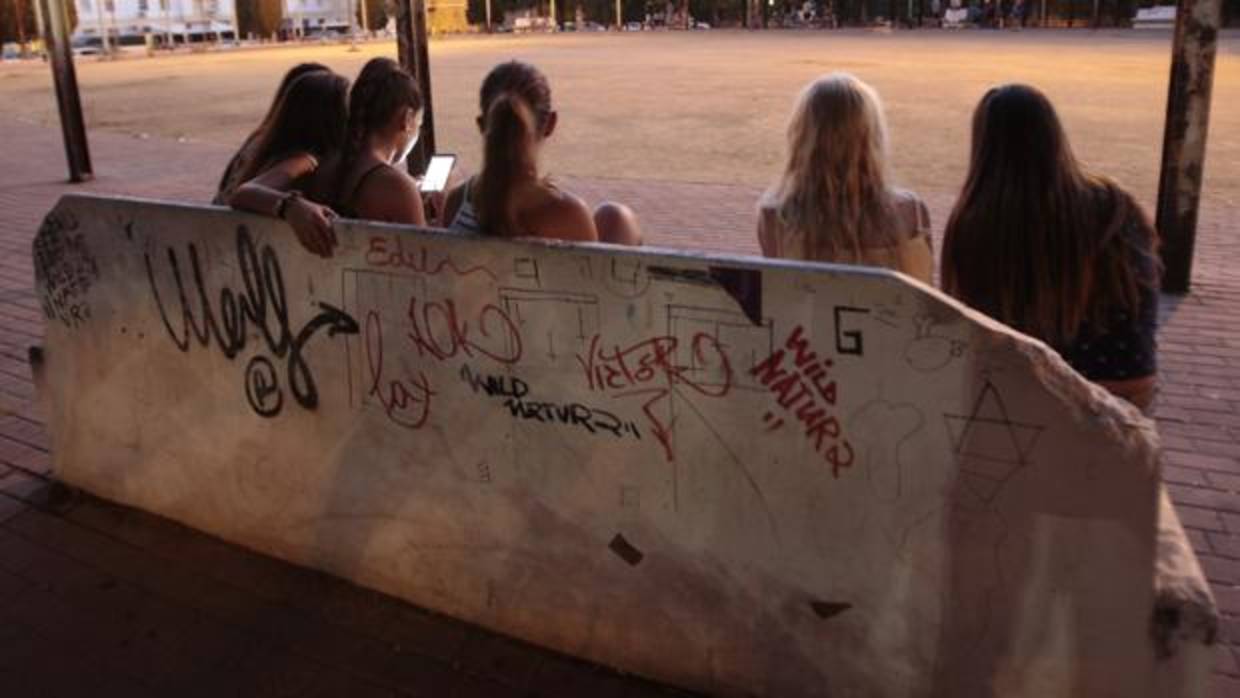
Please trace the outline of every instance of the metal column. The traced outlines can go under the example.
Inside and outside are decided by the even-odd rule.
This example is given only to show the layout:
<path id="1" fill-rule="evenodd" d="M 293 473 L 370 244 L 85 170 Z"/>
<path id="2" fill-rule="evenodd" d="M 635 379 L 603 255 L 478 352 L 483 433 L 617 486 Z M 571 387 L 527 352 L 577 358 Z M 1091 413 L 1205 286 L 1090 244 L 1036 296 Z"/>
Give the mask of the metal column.
<path id="1" fill-rule="evenodd" d="M 1156 225 L 1162 240 L 1162 255 L 1165 269 L 1162 281 L 1163 291 L 1183 294 L 1189 290 L 1206 146 L 1217 38 L 1221 17 L 1221 0 L 1180 0 L 1177 8 L 1157 206 Z"/>
<path id="2" fill-rule="evenodd" d="M 45 47 L 50 57 L 62 131 L 70 175 L 69 182 L 78 183 L 93 179 L 90 157 L 69 36 L 67 18 L 63 0 L 39 0 L 44 21 L 44 35 Z"/>
<path id="3" fill-rule="evenodd" d="M 417 79 L 424 103 L 423 119 L 418 143 L 408 160 L 410 174 L 421 175 L 425 170 L 430 157 L 436 152 L 434 126 L 432 92 L 429 65 L 425 0 L 397 0 L 397 33 L 398 59 L 401 65 Z"/>

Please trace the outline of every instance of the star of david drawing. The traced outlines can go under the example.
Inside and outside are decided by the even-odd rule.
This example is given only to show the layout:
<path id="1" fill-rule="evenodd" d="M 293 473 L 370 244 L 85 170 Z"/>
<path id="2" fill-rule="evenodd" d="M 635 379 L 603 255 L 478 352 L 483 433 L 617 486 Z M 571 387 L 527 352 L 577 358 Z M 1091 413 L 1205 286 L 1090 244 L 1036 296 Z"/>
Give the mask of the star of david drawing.
<path id="1" fill-rule="evenodd" d="M 1029 464 L 1029 457 L 1045 426 L 1012 420 L 1000 393 L 988 378 L 984 384 L 969 415 L 944 413 L 947 430 L 960 471 L 960 480 L 964 487 L 982 501 L 988 503 L 995 498 L 1005 483 L 1018 471 Z"/>

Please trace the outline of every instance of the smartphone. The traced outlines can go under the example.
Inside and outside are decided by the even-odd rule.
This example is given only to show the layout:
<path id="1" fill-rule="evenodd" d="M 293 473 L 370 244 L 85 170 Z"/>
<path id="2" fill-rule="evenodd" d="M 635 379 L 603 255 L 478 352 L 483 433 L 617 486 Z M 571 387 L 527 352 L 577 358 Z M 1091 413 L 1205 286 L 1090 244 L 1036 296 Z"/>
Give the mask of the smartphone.
<path id="1" fill-rule="evenodd" d="M 456 161 L 456 154 L 436 154 L 431 157 L 421 182 L 420 191 L 426 193 L 443 191 L 447 187 L 451 173 Z"/>

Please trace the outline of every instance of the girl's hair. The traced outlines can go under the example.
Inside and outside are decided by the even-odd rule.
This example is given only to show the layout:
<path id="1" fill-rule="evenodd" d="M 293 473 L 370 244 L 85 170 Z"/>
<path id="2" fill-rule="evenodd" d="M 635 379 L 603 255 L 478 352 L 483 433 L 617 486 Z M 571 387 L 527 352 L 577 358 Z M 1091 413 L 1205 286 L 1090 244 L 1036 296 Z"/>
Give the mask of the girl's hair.
<path id="1" fill-rule="evenodd" d="M 476 178 L 471 195 L 481 229 L 492 235 L 509 236 L 522 234 L 515 221 L 510 199 L 513 191 L 519 183 L 538 179 L 534 145 L 552 113 L 550 86 L 544 74 L 532 65 L 517 61 L 511 61 L 497 66 L 484 79 L 480 92 L 484 146 L 483 166 Z"/>
<path id="2" fill-rule="evenodd" d="M 881 103 L 873 89 L 850 74 L 837 72 L 819 78 L 802 90 L 787 129 L 788 153 L 783 175 L 765 197 L 765 205 L 774 209 L 784 229 L 801 233 L 805 245 L 804 258 L 824 260 L 860 260 L 862 248 L 886 246 L 897 243 L 893 206 L 887 185 L 886 150 L 886 126 Z"/>
<path id="3" fill-rule="evenodd" d="M 1008 85 L 988 90 L 973 115 L 970 168 L 964 186 L 947 223 L 942 253 L 941 282 L 945 291 L 1013 327 L 1055 345 L 1072 341 L 1086 320 L 1100 330 L 1109 322 L 1108 312 L 1118 308 L 1134 312 L 1139 308 L 1141 289 L 1157 283 L 1156 232 L 1132 197 L 1109 180 L 1084 171 L 1076 160 L 1052 104 L 1038 89 L 1023 85 Z M 1130 226 L 1138 226 L 1140 235 L 1133 235 Z"/>
<path id="4" fill-rule="evenodd" d="M 320 160 L 334 153 L 342 146 L 347 118 L 347 98 L 349 83 L 346 79 L 329 71 L 311 71 L 293 79 L 273 110 L 272 115 L 259 130 L 251 151 L 237 178 L 239 182 L 248 181 L 280 159 L 303 153 L 309 154 Z"/>
<path id="5" fill-rule="evenodd" d="M 368 135 L 389 125 L 400 110 L 407 107 L 417 113 L 423 109 L 423 99 L 415 78 L 391 58 L 377 57 L 367 62 L 358 75 L 349 95 L 349 113 L 346 143 L 338 170 L 337 197 L 350 194 L 341 190 L 353 165 L 365 147 Z"/>
<path id="6" fill-rule="evenodd" d="M 277 112 L 277 108 L 292 82 L 297 78 L 310 72 L 331 72 L 327 66 L 314 62 L 299 63 L 285 73 L 279 84 L 268 111 L 257 128 L 247 136 L 238 152 L 233 157 L 218 183 L 217 190 L 223 198 L 244 180 L 238 181 L 237 176 L 244 167 L 252 145 L 274 119 Z"/>

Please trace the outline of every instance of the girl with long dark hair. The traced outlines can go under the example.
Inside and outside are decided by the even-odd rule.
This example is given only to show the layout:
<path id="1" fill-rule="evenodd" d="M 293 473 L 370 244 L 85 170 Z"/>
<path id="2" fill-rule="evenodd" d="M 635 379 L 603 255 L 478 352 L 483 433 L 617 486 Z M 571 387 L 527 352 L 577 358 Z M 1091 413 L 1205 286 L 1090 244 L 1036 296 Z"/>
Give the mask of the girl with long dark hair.
<path id="1" fill-rule="evenodd" d="M 539 158 L 543 145 L 556 129 L 558 116 L 552 107 L 550 87 L 545 75 L 533 66 L 516 60 L 496 66 L 485 78 L 480 91 L 480 115 L 477 122 L 484 139 L 483 166 L 477 175 L 450 193 L 446 202 L 444 219 L 453 230 L 505 237 L 539 237 L 624 244 L 641 244 L 642 236 L 635 217 L 627 207 L 605 202 L 592 212 L 581 199 L 556 187 L 539 173 Z"/>
<path id="2" fill-rule="evenodd" d="M 267 113 L 257 128 L 248 135 L 241 146 L 228 163 L 219 181 L 213 203 L 224 205 L 243 181 L 238 177 L 247 160 L 251 159 L 253 146 L 261 134 L 267 129 L 277 113 L 277 106 L 295 79 L 309 72 L 330 71 L 327 67 L 319 63 L 310 62 L 299 64 L 288 70 L 282 79 Z"/>
<path id="3" fill-rule="evenodd" d="M 344 143 L 347 120 L 348 80 L 329 71 L 312 71 L 295 78 L 276 106 L 272 118 L 265 122 L 253 142 L 251 156 L 246 159 L 237 176 L 243 183 L 230 197 L 228 203 L 235 208 L 277 216 L 288 220 L 303 245 L 313 253 L 328 257 L 336 242 L 330 225 L 334 214 L 326 207 L 312 200 L 322 200 L 323 188 L 318 175 L 322 161 L 337 156 Z"/>
<path id="4" fill-rule="evenodd" d="M 1039 90 L 1025 85 L 1007 85 L 989 90 L 974 113 L 970 167 L 964 187 L 947 224 L 942 253 L 941 280 L 944 290 L 985 313 L 1052 346 L 1081 374 L 1142 408 L 1149 406 L 1155 388 L 1158 261 L 1156 231 L 1137 202 L 1115 182 L 1084 170 L 1076 160 L 1052 104 Z"/>

